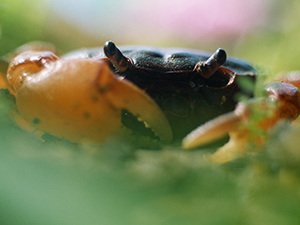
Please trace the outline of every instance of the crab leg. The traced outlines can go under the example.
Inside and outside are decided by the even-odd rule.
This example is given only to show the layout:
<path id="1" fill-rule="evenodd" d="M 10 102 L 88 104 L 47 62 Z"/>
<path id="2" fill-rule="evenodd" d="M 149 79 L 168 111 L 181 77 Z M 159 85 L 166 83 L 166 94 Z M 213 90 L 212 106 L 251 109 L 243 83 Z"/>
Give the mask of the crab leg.
<path id="1" fill-rule="evenodd" d="M 230 161 L 241 156 L 245 155 L 249 147 L 250 142 L 256 145 L 256 150 L 261 148 L 265 140 L 261 132 L 256 135 L 250 133 L 249 128 L 253 126 L 252 121 L 256 119 L 254 127 L 262 132 L 266 132 L 271 128 L 280 120 L 284 120 L 291 121 L 298 117 L 300 113 L 300 94 L 296 87 L 290 84 L 277 82 L 273 82 L 265 88 L 265 89 L 269 95 L 268 98 L 264 98 L 256 100 L 252 100 L 247 103 L 240 103 L 237 107 L 235 111 L 221 116 L 204 124 L 185 137 L 182 144 L 184 149 L 192 149 L 208 143 L 228 134 L 229 134 L 230 138 L 229 142 L 222 147 L 218 149 L 219 150 L 210 157 L 214 162 L 223 163 Z M 260 115 L 258 119 L 254 117 Z"/>

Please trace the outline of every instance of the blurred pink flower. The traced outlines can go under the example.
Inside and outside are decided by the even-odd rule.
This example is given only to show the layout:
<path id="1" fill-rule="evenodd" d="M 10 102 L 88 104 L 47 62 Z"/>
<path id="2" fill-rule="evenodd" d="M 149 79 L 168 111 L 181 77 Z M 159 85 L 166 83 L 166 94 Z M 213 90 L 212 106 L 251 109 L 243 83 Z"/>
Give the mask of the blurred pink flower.
<path id="1" fill-rule="evenodd" d="M 141 29 L 147 29 L 150 35 L 153 33 L 157 34 L 157 32 L 168 33 L 175 36 L 180 36 L 184 35 L 196 39 L 202 37 L 212 38 L 229 37 L 238 36 L 255 28 L 264 25 L 267 19 L 267 12 L 269 4 L 269 1 L 255 0 L 248 1 L 242 0 L 185 0 L 169 0 L 165 1 L 159 0 L 151 0 L 151 1 L 136 3 L 130 6 L 131 7 L 128 20 L 131 21 L 135 20 L 134 24 Z"/>
<path id="2" fill-rule="evenodd" d="M 115 0 L 79 0 L 75 1 L 71 0 L 52 0 L 51 7 L 63 17 L 92 35 L 102 38 L 106 37 L 124 42 L 133 42 L 140 39 L 144 42 L 153 42 L 165 39 L 171 40 L 182 39 L 193 41 L 197 41 L 200 39 L 204 41 L 218 39 L 233 39 L 239 37 L 247 32 L 251 32 L 256 28 L 265 25 L 268 21 L 268 10 L 273 2 L 270 0 L 172 0 L 129 0 L 125 1 Z"/>

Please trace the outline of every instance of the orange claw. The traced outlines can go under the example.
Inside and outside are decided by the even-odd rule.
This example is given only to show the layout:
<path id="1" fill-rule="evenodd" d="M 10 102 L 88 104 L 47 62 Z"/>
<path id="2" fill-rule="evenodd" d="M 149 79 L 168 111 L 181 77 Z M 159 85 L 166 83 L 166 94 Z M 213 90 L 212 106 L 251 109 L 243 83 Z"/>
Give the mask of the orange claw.
<path id="1" fill-rule="evenodd" d="M 229 142 L 220 148 L 215 153 L 211 155 L 211 160 L 218 163 L 225 163 L 245 155 L 248 151 L 250 147 L 250 142 L 256 145 L 256 151 L 260 149 L 265 141 L 264 131 L 265 133 L 276 124 L 280 120 L 286 120 L 291 121 L 298 117 L 300 110 L 300 94 L 296 87 L 287 83 L 273 82 L 265 88 L 265 89 L 269 95 L 268 98 L 263 98 L 244 103 L 240 103 L 233 112 L 220 116 L 215 119 L 208 122 L 195 130 L 185 137 L 182 144 L 184 149 L 191 149 L 208 143 L 219 138 L 229 134 L 230 138 Z M 249 129 L 255 130 L 259 130 L 262 132 L 255 134 L 251 133 Z M 254 125 L 256 127 L 250 127 Z"/>
<path id="2" fill-rule="evenodd" d="M 21 116 L 33 126 L 60 138 L 69 140 L 73 142 L 82 142 L 96 144 L 103 143 L 111 137 L 115 137 L 119 135 L 124 135 L 129 131 L 121 124 L 122 110 L 125 109 L 149 126 L 158 137 L 162 140 L 168 142 L 172 141 L 172 132 L 168 122 L 163 113 L 152 99 L 143 91 L 133 84 L 128 81 L 119 79 L 109 68 L 105 60 L 85 59 L 61 59 L 51 52 L 31 51 L 25 51 L 12 60 L 8 70 L 7 77 L 8 82 L 14 91 L 16 96 L 17 108 Z"/>
<path id="3" fill-rule="evenodd" d="M 172 131 L 170 126 L 166 118 L 163 113 L 154 101 L 142 90 L 132 83 L 124 79 L 121 79 L 115 76 L 111 71 L 108 66 L 102 67 L 97 78 L 96 83 L 98 90 L 114 108 L 121 110 L 123 109 L 127 110 L 135 116 L 138 120 L 143 121 L 146 127 L 151 128 L 156 135 L 162 140 L 166 142 L 172 142 Z"/>

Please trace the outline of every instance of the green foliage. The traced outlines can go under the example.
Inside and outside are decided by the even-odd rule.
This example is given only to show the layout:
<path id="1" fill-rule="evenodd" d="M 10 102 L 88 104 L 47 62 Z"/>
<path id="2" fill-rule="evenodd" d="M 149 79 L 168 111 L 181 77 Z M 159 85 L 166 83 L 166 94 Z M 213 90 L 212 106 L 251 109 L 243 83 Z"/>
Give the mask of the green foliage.
<path id="1" fill-rule="evenodd" d="M 13 50 L 23 44 L 30 41 L 35 40 L 43 39 L 44 37 L 46 15 L 45 11 L 47 10 L 43 6 L 45 1 L 35 0 L 30 0 L 26 1 L 18 0 L 1 0 L 0 7 L 0 55 L 3 55 Z"/>
<path id="2" fill-rule="evenodd" d="M 270 27 L 247 37 L 243 41 L 243 45 L 241 45 L 238 51 L 240 56 L 244 57 L 263 68 L 270 70 L 270 76 L 276 76 L 277 73 L 285 71 L 299 70 L 299 56 L 300 46 L 299 42 L 300 38 L 300 13 L 299 15 L 300 7 L 300 2 L 296 0 L 289 1 L 279 1 L 277 5 L 278 10 L 277 14 L 272 17 L 272 21 L 270 23 Z"/>

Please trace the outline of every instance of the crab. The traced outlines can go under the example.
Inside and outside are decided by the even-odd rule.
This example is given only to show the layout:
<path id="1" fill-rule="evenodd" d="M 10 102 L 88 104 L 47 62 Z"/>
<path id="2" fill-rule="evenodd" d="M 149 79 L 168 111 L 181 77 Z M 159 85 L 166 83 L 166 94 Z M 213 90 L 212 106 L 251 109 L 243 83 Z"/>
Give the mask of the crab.
<path id="1" fill-rule="evenodd" d="M 226 52 L 220 48 L 212 54 L 194 50 L 175 48 L 158 48 L 131 46 L 118 48 L 112 41 L 107 41 L 103 48 L 77 50 L 60 57 L 52 46 L 40 44 L 28 44 L 17 50 L 15 54 L 1 60 L 0 68 L 1 78 L 0 87 L 8 90 L 15 97 L 17 110 L 11 113 L 15 121 L 25 129 L 39 134 L 48 133 L 61 139 L 65 139 L 77 143 L 85 143 L 96 145 L 104 143 L 115 138 L 139 135 L 167 143 L 182 141 L 182 149 L 194 149 L 225 136 L 229 133 L 230 141 L 210 156 L 214 162 L 222 163 L 230 161 L 246 154 L 249 139 L 261 147 L 264 141 L 261 135 L 252 136 L 248 125 L 255 109 L 260 109 L 264 112 L 268 112 L 256 121 L 258 128 L 268 132 L 279 121 L 284 120 L 291 121 L 298 117 L 300 110 L 300 96 L 296 86 L 283 82 L 273 82 L 265 87 L 268 96 L 239 103 L 236 97 L 242 95 L 252 99 L 253 93 L 243 88 L 243 82 L 255 82 L 257 73 L 254 67 L 241 60 L 227 57 Z"/>

